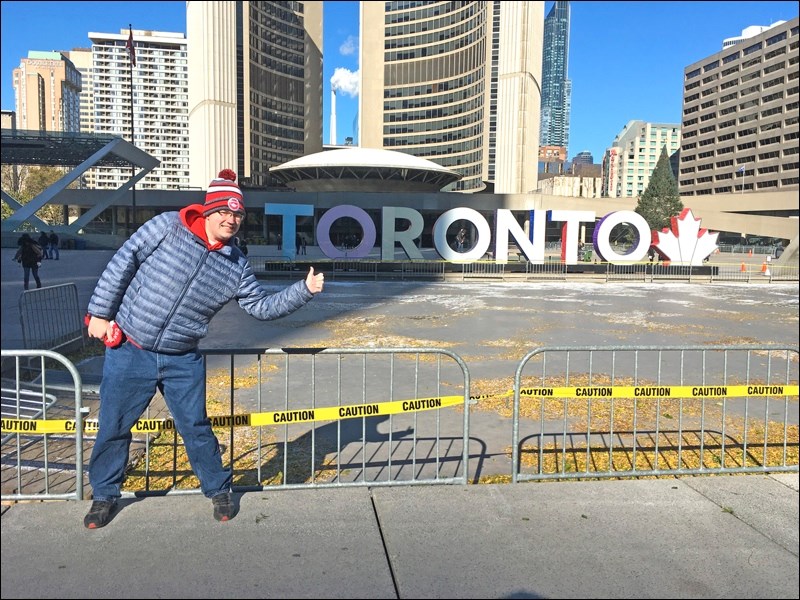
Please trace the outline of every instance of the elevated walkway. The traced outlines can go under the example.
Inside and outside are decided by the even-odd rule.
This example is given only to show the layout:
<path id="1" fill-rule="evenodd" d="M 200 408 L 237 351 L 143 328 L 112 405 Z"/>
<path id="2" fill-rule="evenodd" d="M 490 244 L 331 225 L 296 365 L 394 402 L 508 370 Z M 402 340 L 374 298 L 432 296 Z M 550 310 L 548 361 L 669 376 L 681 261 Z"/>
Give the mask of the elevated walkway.
<path id="1" fill-rule="evenodd" d="M 143 178 L 161 162 L 120 137 L 76 132 L 47 132 L 3 129 L 0 133 L 0 155 L 3 165 L 35 165 L 75 167 L 64 176 L 23 206 L 4 191 L 1 198 L 12 208 L 13 213 L 2 222 L 2 232 L 15 232 L 25 221 L 39 231 L 53 229 L 62 234 L 75 234 L 107 208 L 115 204 Z M 140 171 L 115 190 L 105 190 L 100 200 L 69 225 L 57 227 L 45 223 L 34 214 L 48 203 L 57 203 L 61 193 L 71 184 L 81 178 L 86 171 L 97 166 L 139 167 Z"/>

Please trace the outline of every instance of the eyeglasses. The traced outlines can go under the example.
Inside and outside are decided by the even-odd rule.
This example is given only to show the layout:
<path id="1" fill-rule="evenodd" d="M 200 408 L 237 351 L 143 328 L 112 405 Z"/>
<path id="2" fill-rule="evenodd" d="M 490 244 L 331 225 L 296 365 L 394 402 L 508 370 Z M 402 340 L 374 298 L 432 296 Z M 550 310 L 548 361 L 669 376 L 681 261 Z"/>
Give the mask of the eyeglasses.
<path id="1" fill-rule="evenodd" d="M 224 219 L 232 218 L 238 221 L 242 221 L 244 217 L 243 213 L 233 212 L 229 210 L 223 209 L 216 212 Z"/>

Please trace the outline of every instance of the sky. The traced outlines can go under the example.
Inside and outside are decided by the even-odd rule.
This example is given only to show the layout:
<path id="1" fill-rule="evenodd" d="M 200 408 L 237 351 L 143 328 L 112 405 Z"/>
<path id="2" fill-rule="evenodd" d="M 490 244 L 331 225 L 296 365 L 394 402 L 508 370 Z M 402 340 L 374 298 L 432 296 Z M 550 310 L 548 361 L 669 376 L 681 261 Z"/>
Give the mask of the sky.
<path id="1" fill-rule="evenodd" d="M 790 20 L 798 15 L 797 1 L 612 2 L 571 2 L 571 19 L 568 76 L 572 83 L 572 99 L 569 158 L 582 151 L 590 151 L 596 163 L 630 120 L 681 125 L 682 83 L 684 68 L 722 50 L 722 39 L 738 36 L 749 25 L 768 25 L 780 20 Z M 12 72 L 30 50 L 45 51 L 89 47 L 88 32 L 116 33 L 132 24 L 133 28 L 186 33 L 185 1 L 135 2 L 3 1 L 0 16 L 2 110 L 14 110 Z M 336 143 L 343 144 L 348 135 L 358 141 L 353 121 L 357 116 L 359 20 L 358 2 L 330 1 L 324 3 L 323 143 L 329 143 L 331 85 L 337 87 L 336 112 Z M 545 2 L 545 16 L 554 2 Z"/>

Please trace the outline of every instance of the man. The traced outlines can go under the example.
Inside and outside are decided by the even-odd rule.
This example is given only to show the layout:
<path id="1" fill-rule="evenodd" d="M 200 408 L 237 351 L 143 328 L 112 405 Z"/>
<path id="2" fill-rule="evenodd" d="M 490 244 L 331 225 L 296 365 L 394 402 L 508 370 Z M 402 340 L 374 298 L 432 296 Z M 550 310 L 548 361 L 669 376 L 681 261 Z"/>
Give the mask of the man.
<path id="1" fill-rule="evenodd" d="M 146 222 L 114 255 L 99 280 L 89 304 L 88 335 L 111 343 L 122 334 L 122 344 L 106 349 L 100 395 L 99 429 L 89 465 L 89 478 L 93 493 L 93 503 L 83 522 L 89 530 L 105 526 L 110 520 L 120 493 L 128 458 L 132 428 L 159 389 L 172 415 L 204 495 L 212 500 L 214 518 L 224 522 L 235 516 L 231 496 L 232 470 L 223 468 L 219 446 L 207 416 L 204 360 L 198 350 L 199 341 L 206 335 L 211 318 L 230 300 L 235 298 L 243 309 L 261 321 L 280 318 L 302 307 L 323 289 L 324 276 L 310 268 L 306 278 L 273 295 L 268 294 L 257 280 L 249 262 L 233 242 L 246 212 L 234 171 L 225 168 L 209 185 L 204 204 L 191 205 L 178 212 L 165 212 Z"/>
<path id="2" fill-rule="evenodd" d="M 464 251 L 464 246 L 466 239 L 466 230 L 463 228 L 461 228 L 458 233 L 456 237 L 457 251 Z"/>
<path id="3" fill-rule="evenodd" d="M 42 231 L 38 239 L 38 245 L 42 248 L 43 252 L 42 260 L 49 258 L 48 250 L 49 246 L 49 237 L 46 232 Z"/>
<path id="4" fill-rule="evenodd" d="M 49 259 L 59 260 L 60 255 L 59 248 L 59 243 L 60 241 L 58 236 L 51 228 L 48 238 L 49 245 L 48 247 L 49 251 L 48 256 Z"/>

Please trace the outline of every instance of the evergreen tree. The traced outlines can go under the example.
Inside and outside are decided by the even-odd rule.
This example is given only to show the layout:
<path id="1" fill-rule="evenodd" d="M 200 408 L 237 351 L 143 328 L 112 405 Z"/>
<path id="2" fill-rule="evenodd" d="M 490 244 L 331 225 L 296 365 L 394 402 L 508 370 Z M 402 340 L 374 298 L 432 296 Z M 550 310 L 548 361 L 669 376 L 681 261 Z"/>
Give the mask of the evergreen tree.
<path id="1" fill-rule="evenodd" d="M 679 215 L 684 208 L 679 193 L 678 185 L 672 173 L 667 153 L 666 146 L 664 146 L 656 166 L 649 181 L 648 187 L 639 198 L 635 212 L 641 215 L 647 222 L 652 230 L 660 231 L 664 228 L 671 228 L 671 218 Z"/>

